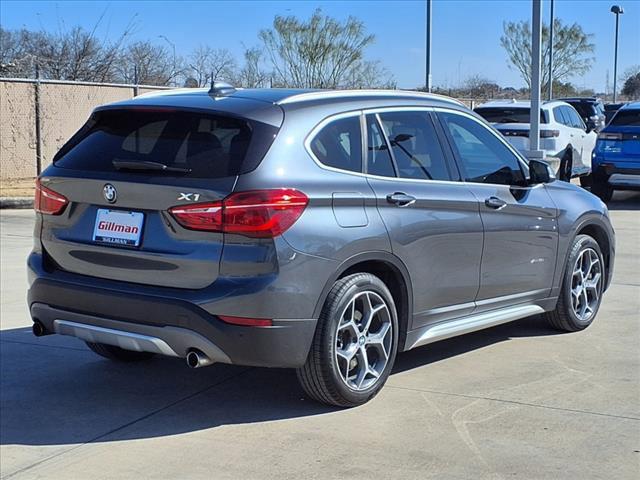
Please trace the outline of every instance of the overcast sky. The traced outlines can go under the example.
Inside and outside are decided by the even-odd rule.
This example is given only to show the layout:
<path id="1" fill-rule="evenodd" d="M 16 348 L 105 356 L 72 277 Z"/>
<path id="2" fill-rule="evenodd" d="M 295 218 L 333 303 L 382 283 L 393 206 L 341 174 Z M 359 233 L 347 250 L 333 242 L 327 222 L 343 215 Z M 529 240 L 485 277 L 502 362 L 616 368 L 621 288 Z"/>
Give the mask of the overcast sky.
<path id="1" fill-rule="evenodd" d="M 367 58 L 379 60 L 393 75 L 402 89 L 424 85 L 425 53 L 425 1 L 265 1 L 221 2 L 133 1 L 17 1 L 3 0 L 0 4 L 0 24 L 7 29 L 22 28 L 52 30 L 80 25 L 91 29 L 104 12 L 104 18 L 97 32 L 105 38 L 116 38 L 133 19 L 136 25 L 134 40 L 150 39 L 172 48 L 160 35 L 164 35 L 175 45 L 178 55 L 186 55 L 200 44 L 229 49 L 240 58 L 244 46 L 259 45 L 257 34 L 260 29 L 270 27 L 276 14 L 293 15 L 306 18 L 318 7 L 331 16 L 342 19 L 352 14 L 364 21 L 369 32 L 375 34 L 376 42 L 367 51 Z M 524 85 L 518 73 L 508 67 L 506 56 L 499 44 L 503 22 L 531 19 L 531 0 L 479 1 L 433 0 L 433 81 L 436 86 L 455 87 L 472 74 L 479 74 L 503 86 L 520 87 Z M 555 0 L 555 14 L 566 23 L 578 22 L 591 35 L 596 46 L 594 66 L 588 74 L 570 80 L 576 85 L 604 91 L 608 72 L 612 84 L 615 16 L 608 11 L 614 2 L 595 0 Z M 640 0 L 616 2 L 626 10 L 620 18 L 619 75 L 632 65 L 640 63 Z M 543 1 L 544 17 L 548 23 L 550 1 Z"/>

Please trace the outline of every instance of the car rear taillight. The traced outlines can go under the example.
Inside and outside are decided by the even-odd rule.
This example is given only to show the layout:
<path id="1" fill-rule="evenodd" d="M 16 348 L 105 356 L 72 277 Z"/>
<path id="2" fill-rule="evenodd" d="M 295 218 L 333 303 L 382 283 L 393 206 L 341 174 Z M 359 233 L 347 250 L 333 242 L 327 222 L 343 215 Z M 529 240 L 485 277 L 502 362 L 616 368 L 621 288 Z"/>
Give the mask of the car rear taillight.
<path id="1" fill-rule="evenodd" d="M 540 137 L 543 138 L 548 138 L 559 137 L 560 134 L 559 130 L 541 130 L 540 133 Z"/>
<path id="2" fill-rule="evenodd" d="M 303 193 L 294 189 L 282 188 L 284 189 L 258 190 L 233 193 L 220 202 L 204 203 L 174 207 L 168 210 L 183 227 L 194 230 L 216 231 L 243 235 L 254 238 L 272 238 L 281 234 L 293 225 L 303 212 L 308 203 L 308 197 Z"/>
<path id="3" fill-rule="evenodd" d="M 614 133 L 602 132 L 600 133 L 599 133 L 597 138 L 601 140 L 622 140 L 623 138 L 623 134 L 621 133 Z"/>
<path id="4" fill-rule="evenodd" d="M 222 231 L 222 202 L 218 201 L 219 202 L 203 203 L 178 207 L 174 207 L 169 210 L 174 217 L 183 227 L 194 230 L 215 231 Z"/>
<path id="5" fill-rule="evenodd" d="M 68 203 L 67 198 L 60 194 L 42 185 L 39 177 L 36 181 L 35 191 L 34 206 L 35 211 L 38 213 L 53 215 L 61 215 Z"/>

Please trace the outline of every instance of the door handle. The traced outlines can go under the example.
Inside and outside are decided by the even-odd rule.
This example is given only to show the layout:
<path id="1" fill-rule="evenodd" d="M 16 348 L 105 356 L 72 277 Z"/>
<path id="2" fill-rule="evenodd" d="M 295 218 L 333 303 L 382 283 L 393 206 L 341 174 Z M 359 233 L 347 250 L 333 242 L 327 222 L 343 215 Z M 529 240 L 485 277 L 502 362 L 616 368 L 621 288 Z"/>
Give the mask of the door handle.
<path id="1" fill-rule="evenodd" d="M 387 195 L 387 201 L 396 205 L 400 207 L 405 207 L 413 204 L 416 200 L 416 198 L 410 195 L 408 195 L 402 192 L 395 192 L 395 193 Z"/>
<path id="2" fill-rule="evenodd" d="M 503 208 L 507 205 L 507 204 L 508 203 L 501 199 L 494 196 L 485 199 L 485 205 L 490 208 L 494 209 L 499 210 Z"/>

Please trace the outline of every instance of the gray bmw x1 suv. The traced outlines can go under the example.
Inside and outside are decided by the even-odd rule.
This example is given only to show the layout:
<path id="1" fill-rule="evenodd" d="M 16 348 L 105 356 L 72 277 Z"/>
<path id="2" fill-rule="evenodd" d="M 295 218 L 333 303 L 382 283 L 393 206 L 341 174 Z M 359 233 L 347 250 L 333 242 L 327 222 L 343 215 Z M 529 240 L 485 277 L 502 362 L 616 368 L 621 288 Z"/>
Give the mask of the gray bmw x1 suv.
<path id="1" fill-rule="evenodd" d="M 615 238 L 605 205 L 593 195 L 569 183 L 554 180 L 545 163 L 525 160 L 494 129 L 458 102 L 441 96 L 395 91 L 238 90 L 222 84 L 208 90 L 171 91 L 98 107 L 84 126 L 62 148 L 37 182 L 35 246 L 28 260 L 30 283 L 28 301 L 36 335 L 57 334 L 77 336 L 99 355 L 121 361 L 143 360 L 155 354 L 185 358 L 191 368 L 215 363 L 294 368 L 306 394 L 320 402 L 352 407 L 370 400 L 387 381 L 397 353 L 447 338 L 540 313 L 560 331 L 583 330 L 593 321 L 612 276 Z"/>

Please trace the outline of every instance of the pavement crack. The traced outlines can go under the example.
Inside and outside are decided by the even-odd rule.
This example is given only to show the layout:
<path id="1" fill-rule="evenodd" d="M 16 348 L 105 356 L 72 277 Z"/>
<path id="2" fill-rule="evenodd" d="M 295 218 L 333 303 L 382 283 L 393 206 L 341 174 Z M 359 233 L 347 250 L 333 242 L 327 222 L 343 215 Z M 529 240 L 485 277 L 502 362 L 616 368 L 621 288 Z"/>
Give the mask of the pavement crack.
<path id="1" fill-rule="evenodd" d="M 523 406 L 561 411 L 613 418 L 629 420 L 640 421 L 640 417 L 627 416 L 577 409 L 573 409 L 561 407 L 556 407 L 548 405 L 538 404 L 531 403 L 513 400 L 509 400 L 485 396 L 479 396 L 473 395 L 439 391 L 398 386 L 394 385 L 386 385 L 386 388 L 391 388 L 422 393 L 427 393 L 439 395 L 452 396 L 477 400 L 482 400 L 506 403 Z"/>

